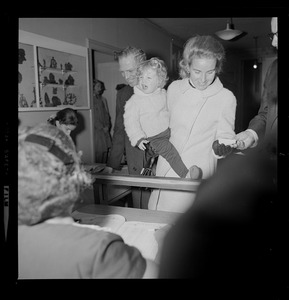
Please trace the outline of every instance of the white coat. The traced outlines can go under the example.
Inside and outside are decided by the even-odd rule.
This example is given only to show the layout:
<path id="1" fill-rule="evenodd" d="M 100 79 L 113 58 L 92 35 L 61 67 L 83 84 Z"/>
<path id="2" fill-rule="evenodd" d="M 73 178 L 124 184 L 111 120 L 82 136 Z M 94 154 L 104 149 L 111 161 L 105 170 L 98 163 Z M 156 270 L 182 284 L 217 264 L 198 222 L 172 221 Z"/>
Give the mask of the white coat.
<path id="1" fill-rule="evenodd" d="M 169 126 L 171 130 L 171 135 L 170 142 L 175 146 L 188 169 L 195 164 L 203 170 L 203 180 L 209 177 L 215 172 L 217 164 L 217 157 L 213 154 L 212 145 L 216 139 L 222 138 L 235 139 L 235 134 L 234 129 L 236 106 L 236 99 L 232 92 L 224 88 L 218 76 L 213 83 L 205 90 L 197 90 L 190 85 L 188 78 L 172 82 L 168 88 L 167 97 L 170 120 Z M 193 203 L 195 196 L 193 192 L 188 192 L 165 190 L 154 190 L 151 194 L 149 201 L 148 208 L 154 210 L 160 210 L 178 212 L 184 212 Z M 159 156 L 156 172 L 156 176 L 174 177 L 178 177 L 166 160 Z"/>

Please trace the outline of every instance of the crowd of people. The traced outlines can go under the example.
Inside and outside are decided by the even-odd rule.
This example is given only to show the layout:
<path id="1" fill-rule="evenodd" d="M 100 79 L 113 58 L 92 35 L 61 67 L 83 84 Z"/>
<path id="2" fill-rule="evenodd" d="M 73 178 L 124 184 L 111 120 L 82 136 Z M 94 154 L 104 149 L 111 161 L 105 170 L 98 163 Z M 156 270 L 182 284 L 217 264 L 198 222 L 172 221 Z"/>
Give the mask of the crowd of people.
<path id="1" fill-rule="evenodd" d="M 196 193 L 158 189 L 151 190 L 132 187 L 133 207 L 183 213 L 179 220 L 166 235 L 159 265 L 143 257 L 139 250 L 126 244 L 120 236 L 109 232 L 74 226 L 74 221 L 70 215 L 73 206 L 83 188 L 92 185 L 90 174 L 84 170 L 80 156 L 69 134 L 78 126 L 77 112 L 69 108 L 60 111 L 45 123 L 29 128 L 20 128 L 18 139 L 18 214 L 19 278 L 191 278 L 196 289 L 217 288 L 224 291 L 242 290 L 245 294 L 251 289 L 265 296 L 274 294 L 277 283 L 275 249 L 272 245 L 279 223 L 274 223 L 278 206 L 277 191 L 277 129 L 278 115 L 277 72 L 278 60 L 272 62 L 265 79 L 261 105 L 258 113 L 250 122 L 246 131 L 235 133 L 236 98 L 232 92 L 224 87 L 219 77 L 225 60 L 225 51 L 222 43 L 212 36 L 196 35 L 185 43 L 182 58 L 179 63 L 180 79 L 174 81 L 165 89 L 168 78 L 166 64 L 158 57 L 147 59 L 145 52 L 139 48 L 128 46 L 118 54 L 119 71 L 128 83 L 117 90 L 114 132 L 110 137 L 111 122 L 106 100 L 102 95 L 105 89 L 103 82 L 95 79 L 93 100 L 96 161 L 107 164 L 103 172 L 110 173 L 121 169 L 121 162 L 125 153 L 129 174 L 140 175 L 151 157 L 145 154 L 149 148 L 157 158 L 156 176 L 186 178 L 190 180 L 200 180 L 200 186 Z M 278 23 L 275 17 L 271 19 L 272 45 L 278 49 Z M 243 151 L 252 148 L 246 155 L 231 155 L 234 150 Z M 225 163 L 217 168 L 218 160 L 226 157 Z M 223 140 L 234 140 L 228 146 Z"/>

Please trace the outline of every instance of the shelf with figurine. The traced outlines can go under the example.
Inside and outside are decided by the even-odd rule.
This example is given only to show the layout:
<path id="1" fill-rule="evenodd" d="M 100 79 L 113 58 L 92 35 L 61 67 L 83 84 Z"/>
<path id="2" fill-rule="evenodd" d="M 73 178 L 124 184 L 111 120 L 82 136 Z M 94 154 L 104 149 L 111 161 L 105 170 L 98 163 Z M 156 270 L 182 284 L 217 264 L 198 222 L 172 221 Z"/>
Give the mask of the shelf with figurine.
<path id="1" fill-rule="evenodd" d="M 70 88 L 77 87 L 79 86 L 74 84 L 74 79 L 70 74 L 68 77 L 64 82 L 61 78 L 59 80 L 58 78 L 58 83 L 55 79 L 54 75 L 51 73 L 50 72 L 49 77 L 48 79 L 45 75 L 41 83 L 40 81 L 42 87 L 46 86 L 55 87 L 59 87 L 64 89 L 66 88 Z"/>
<path id="2" fill-rule="evenodd" d="M 41 83 L 42 87 L 46 86 L 47 87 L 53 87 L 65 89 L 70 88 L 76 88 L 80 86 L 74 85 L 67 85 L 59 84 L 55 83 L 57 84 L 49 83 Z"/>
<path id="3" fill-rule="evenodd" d="M 48 76 L 43 75 L 43 77 L 39 83 L 43 86 L 60 87 L 65 88 L 72 87 L 76 87 L 74 77 L 70 74 L 74 74 L 78 73 L 76 71 L 72 71 L 72 67 L 73 67 L 71 63 L 65 63 L 65 68 L 64 70 L 62 64 L 60 64 L 60 69 L 57 68 L 57 63 L 54 57 L 52 56 L 50 63 L 50 67 L 46 68 L 46 61 L 47 60 L 43 59 L 43 65 L 42 65 L 38 62 L 39 66 L 42 71 L 41 76 L 44 71 L 49 72 Z M 57 83 L 54 73 L 61 74 L 63 78 L 59 78 Z M 63 77 L 65 74 L 68 74 L 67 80 L 66 78 L 64 81 Z"/>
<path id="4" fill-rule="evenodd" d="M 48 93 L 46 92 L 45 91 L 44 98 L 44 107 L 50 107 L 65 106 L 69 106 L 76 105 L 77 101 L 77 96 L 73 93 L 66 93 L 63 98 L 60 98 L 56 94 L 50 97 Z M 62 99 L 63 99 L 63 103 L 62 100 Z"/>
<path id="5" fill-rule="evenodd" d="M 26 97 L 25 97 L 23 93 L 19 93 L 18 96 L 18 108 L 36 108 L 37 106 L 36 98 L 36 94 L 35 87 L 33 87 L 33 97 L 30 102 L 30 105 L 28 102 Z"/>
<path id="6" fill-rule="evenodd" d="M 87 48 L 57 40 L 55 40 L 20 30 L 19 35 L 18 100 L 18 111 L 57 110 L 67 106 L 72 106 L 78 109 L 90 109 L 90 93 L 89 86 L 88 53 Z"/>
<path id="7" fill-rule="evenodd" d="M 49 71 L 50 72 L 58 73 L 62 74 L 69 73 L 77 73 L 77 71 L 71 71 L 63 69 L 57 69 L 49 68 L 45 68 L 41 67 L 41 72 Z"/>
<path id="8" fill-rule="evenodd" d="M 57 68 L 57 64 L 56 60 L 52 56 L 50 67 L 46 67 L 46 62 L 47 61 L 43 60 L 43 65 L 40 65 L 40 69 L 41 73 L 45 72 L 49 72 L 58 73 L 63 75 L 68 73 L 69 74 L 74 74 L 78 72 L 72 69 L 73 67 L 71 63 L 68 63 L 70 62 L 64 64 L 64 69 L 62 64 L 60 64 L 60 68 Z"/>

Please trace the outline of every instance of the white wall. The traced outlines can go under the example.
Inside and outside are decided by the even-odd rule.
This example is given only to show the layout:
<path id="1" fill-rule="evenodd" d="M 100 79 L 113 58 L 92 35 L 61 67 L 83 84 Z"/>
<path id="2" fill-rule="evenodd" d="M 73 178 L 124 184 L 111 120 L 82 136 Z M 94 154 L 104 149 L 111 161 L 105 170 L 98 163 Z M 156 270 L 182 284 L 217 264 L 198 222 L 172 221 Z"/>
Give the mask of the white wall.
<path id="1" fill-rule="evenodd" d="M 19 18 L 19 28 L 23 30 L 31 32 L 74 44 L 86 46 L 86 38 L 101 42 L 115 47 L 122 48 L 130 45 L 142 48 L 146 53 L 160 56 L 169 65 L 170 53 L 170 43 L 172 38 L 152 24 L 145 20 L 140 18 Z M 182 46 L 183 41 L 174 40 Z"/>

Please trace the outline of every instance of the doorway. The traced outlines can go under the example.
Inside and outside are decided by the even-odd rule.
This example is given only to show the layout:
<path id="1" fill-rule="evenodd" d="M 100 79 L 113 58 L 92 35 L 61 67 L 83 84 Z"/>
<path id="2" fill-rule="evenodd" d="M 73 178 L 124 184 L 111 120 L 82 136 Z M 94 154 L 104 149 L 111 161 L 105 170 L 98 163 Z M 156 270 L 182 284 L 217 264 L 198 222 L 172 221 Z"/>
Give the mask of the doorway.
<path id="1" fill-rule="evenodd" d="M 107 99 L 108 105 L 109 113 L 111 117 L 112 127 L 111 135 L 113 135 L 114 124 L 115 122 L 116 98 L 117 90 L 116 88 L 118 84 L 125 84 L 125 80 L 121 75 L 119 71 L 118 63 L 115 58 L 115 52 L 118 52 L 122 49 L 112 46 L 89 39 L 87 39 L 87 45 L 89 49 L 90 55 L 90 67 L 91 82 L 90 86 L 93 87 L 92 83 L 94 79 L 101 80 L 105 85 L 105 90 L 103 96 Z M 91 90 L 91 95 L 93 92 Z M 90 98 L 93 99 L 93 97 Z"/>
<path id="2" fill-rule="evenodd" d="M 113 136 L 116 108 L 116 96 L 117 92 L 116 87 L 117 85 L 125 82 L 118 69 L 118 63 L 115 58 L 115 53 L 120 51 L 120 49 L 106 44 L 95 41 L 96 40 L 87 39 L 86 42 L 88 50 L 89 58 L 88 64 L 89 74 L 90 98 L 93 102 L 93 80 L 97 79 L 103 82 L 105 86 L 105 90 L 102 96 L 107 99 L 107 104 L 111 121 L 111 128 L 110 135 Z M 96 141 L 96 136 L 95 129 L 93 125 L 96 117 L 94 111 L 93 107 L 93 103 L 90 103 L 91 110 L 91 114 L 92 140 L 92 145 L 93 161 L 95 162 L 96 157 L 95 150 L 95 143 L 100 141 Z"/>
<path id="3" fill-rule="evenodd" d="M 96 50 L 92 50 L 93 52 L 93 70 L 94 72 L 93 79 L 97 79 L 102 81 L 105 85 L 105 90 L 103 95 L 107 100 L 109 112 L 111 119 L 112 127 L 111 131 L 111 135 L 113 135 L 114 126 L 115 120 L 116 108 L 116 104 L 117 86 L 120 84 L 125 84 L 125 79 L 120 75 L 119 69 L 118 62 L 114 60 L 113 56 L 101 53 Z"/>

